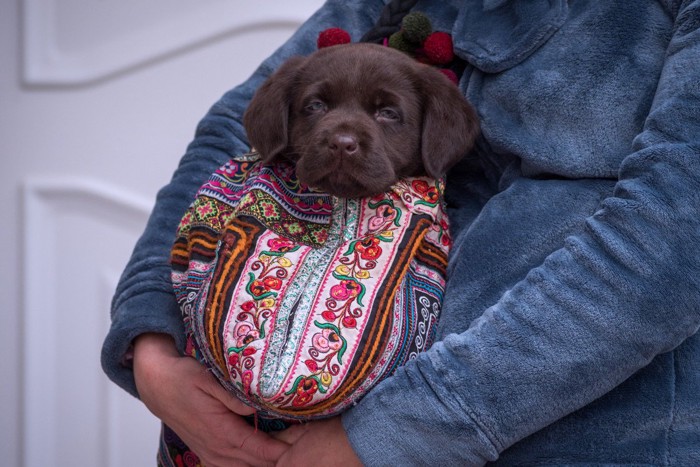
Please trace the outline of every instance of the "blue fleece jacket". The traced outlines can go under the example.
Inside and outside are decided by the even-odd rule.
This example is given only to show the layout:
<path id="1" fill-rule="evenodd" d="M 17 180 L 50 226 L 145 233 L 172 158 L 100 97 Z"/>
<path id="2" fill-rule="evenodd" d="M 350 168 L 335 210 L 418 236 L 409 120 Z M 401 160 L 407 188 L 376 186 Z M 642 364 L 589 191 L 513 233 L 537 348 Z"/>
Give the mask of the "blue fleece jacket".
<path id="1" fill-rule="evenodd" d="M 475 149 L 448 177 L 448 199 L 455 241 L 450 261 L 449 280 L 438 339 L 431 349 L 387 379 L 342 418 L 353 446 L 366 465 L 661 465 L 700 466 L 700 280 L 700 0 L 466 0 L 419 2 L 416 9 L 428 13 L 436 29 L 452 32 L 457 53 L 469 63 L 459 85 L 478 111 L 483 133 Z M 313 52 L 317 32 L 332 26 L 346 28 L 356 41 L 376 20 L 384 4 L 379 0 L 329 1 L 245 83 L 226 94 L 203 119 L 170 184 L 160 191 L 155 209 L 119 285 L 112 309 L 112 326 L 103 348 L 104 371 L 117 383 L 136 396 L 131 369 L 123 361 L 132 338 L 143 332 L 167 332 L 182 346 L 182 321 L 170 286 L 168 256 L 177 223 L 206 176 L 232 155 L 247 149 L 240 116 L 256 87 L 288 56 Z"/>

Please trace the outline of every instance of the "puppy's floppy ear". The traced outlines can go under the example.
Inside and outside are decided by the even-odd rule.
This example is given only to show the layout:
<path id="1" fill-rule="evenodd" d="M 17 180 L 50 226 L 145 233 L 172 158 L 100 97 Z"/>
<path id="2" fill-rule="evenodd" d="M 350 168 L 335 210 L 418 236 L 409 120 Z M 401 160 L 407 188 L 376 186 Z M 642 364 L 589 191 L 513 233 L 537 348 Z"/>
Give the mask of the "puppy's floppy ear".
<path id="1" fill-rule="evenodd" d="M 264 162 L 270 162 L 276 157 L 282 155 L 287 148 L 290 107 L 293 88 L 298 71 L 306 59 L 298 55 L 289 59 L 278 68 L 257 90 L 243 116 L 244 125 L 250 143 L 260 154 Z"/>
<path id="2" fill-rule="evenodd" d="M 422 90 L 424 102 L 421 147 L 423 164 L 427 174 L 435 178 L 440 178 L 466 154 L 473 146 L 479 131 L 479 126 L 476 112 L 463 96 L 456 85 L 440 72 L 426 65 L 422 74 Z"/>

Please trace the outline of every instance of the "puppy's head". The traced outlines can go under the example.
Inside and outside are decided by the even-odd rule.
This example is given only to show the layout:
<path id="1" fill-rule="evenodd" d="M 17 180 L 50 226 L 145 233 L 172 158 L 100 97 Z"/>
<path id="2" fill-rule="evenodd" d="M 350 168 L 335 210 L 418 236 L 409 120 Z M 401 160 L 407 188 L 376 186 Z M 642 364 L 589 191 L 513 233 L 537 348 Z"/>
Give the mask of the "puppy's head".
<path id="1" fill-rule="evenodd" d="M 262 85 L 253 98 L 244 116 L 244 123 L 251 145 L 256 148 L 266 163 L 281 157 L 296 161 L 296 171 L 300 181 L 310 186 L 340 197 L 360 197 L 374 195 L 385 191 L 401 177 L 424 175 L 441 178 L 472 146 L 478 131 L 476 114 L 453 83 L 432 67 L 421 64 L 401 52 L 374 44 L 345 44 L 321 49 L 307 58 L 295 57 L 286 62 Z"/>

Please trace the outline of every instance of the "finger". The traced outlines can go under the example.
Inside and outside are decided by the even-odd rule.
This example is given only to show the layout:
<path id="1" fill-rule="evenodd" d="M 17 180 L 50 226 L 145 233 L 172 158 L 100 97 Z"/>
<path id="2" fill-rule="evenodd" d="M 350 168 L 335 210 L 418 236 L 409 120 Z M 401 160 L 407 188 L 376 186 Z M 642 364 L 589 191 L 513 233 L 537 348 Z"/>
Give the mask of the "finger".
<path id="1" fill-rule="evenodd" d="M 253 432 L 246 437 L 240 440 L 239 449 L 251 455 L 257 459 L 268 462 L 275 462 L 285 452 L 289 449 L 289 445 L 282 441 L 272 438 L 269 434 L 253 429 Z"/>
<path id="2" fill-rule="evenodd" d="M 225 389 L 216 379 L 212 374 L 205 370 L 199 380 L 199 384 L 202 390 L 218 400 L 223 404 L 231 411 L 239 415 L 244 416 L 252 415 L 255 411 L 255 409 L 245 404 Z"/>
<path id="3" fill-rule="evenodd" d="M 292 426 L 284 430 L 272 433 L 271 432 L 271 436 L 276 439 L 282 441 L 291 445 L 295 443 L 299 438 L 305 434 L 308 429 L 308 425 L 306 424 Z"/>
<path id="4" fill-rule="evenodd" d="M 227 412 L 217 416 L 214 421 L 216 428 L 212 431 L 205 421 L 201 420 L 195 426 L 187 425 L 182 435 L 175 430 L 178 434 L 200 458 L 207 467 L 229 466 L 238 461 L 239 465 L 261 466 L 273 466 L 280 454 L 289 447 L 282 444 L 283 449 L 276 451 L 276 447 L 281 443 L 268 437 L 263 433 L 256 430 L 237 415 Z M 201 438 L 201 431 L 210 433 L 205 438 Z M 188 439 L 194 440 L 189 444 Z"/>
<path id="5" fill-rule="evenodd" d="M 237 414 L 243 416 L 253 415 L 257 410 L 245 404 L 215 381 L 212 380 L 211 395 L 221 401 L 228 409 Z"/>
<path id="6" fill-rule="evenodd" d="M 224 431 L 220 431 L 216 434 L 226 433 L 226 440 L 220 444 L 226 444 L 228 451 L 236 453 L 236 458 L 246 461 L 254 465 L 258 465 L 268 463 L 274 463 L 289 447 L 289 445 L 279 440 L 274 439 L 267 433 L 263 432 L 252 426 L 246 421 L 238 415 L 232 413 L 221 420 L 219 426 Z"/>
<path id="7" fill-rule="evenodd" d="M 207 458 L 200 456 L 199 459 L 202 465 L 208 467 L 247 467 L 272 466 L 275 464 L 269 463 L 261 463 L 255 459 L 242 457 L 234 459 L 221 457 L 222 458 Z"/>

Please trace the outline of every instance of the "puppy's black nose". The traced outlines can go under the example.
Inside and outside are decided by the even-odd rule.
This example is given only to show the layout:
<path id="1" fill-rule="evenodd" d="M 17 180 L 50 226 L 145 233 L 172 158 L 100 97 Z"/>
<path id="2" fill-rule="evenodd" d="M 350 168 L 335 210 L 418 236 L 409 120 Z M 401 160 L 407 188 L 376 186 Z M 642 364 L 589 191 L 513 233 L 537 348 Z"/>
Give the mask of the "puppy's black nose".
<path id="1" fill-rule="evenodd" d="M 338 157 L 351 156 L 357 152 L 358 148 L 358 142 L 355 136 L 344 134 L 336 134 L 331 139 L 329 143 L 329 149 L 334 155 Z"/>

